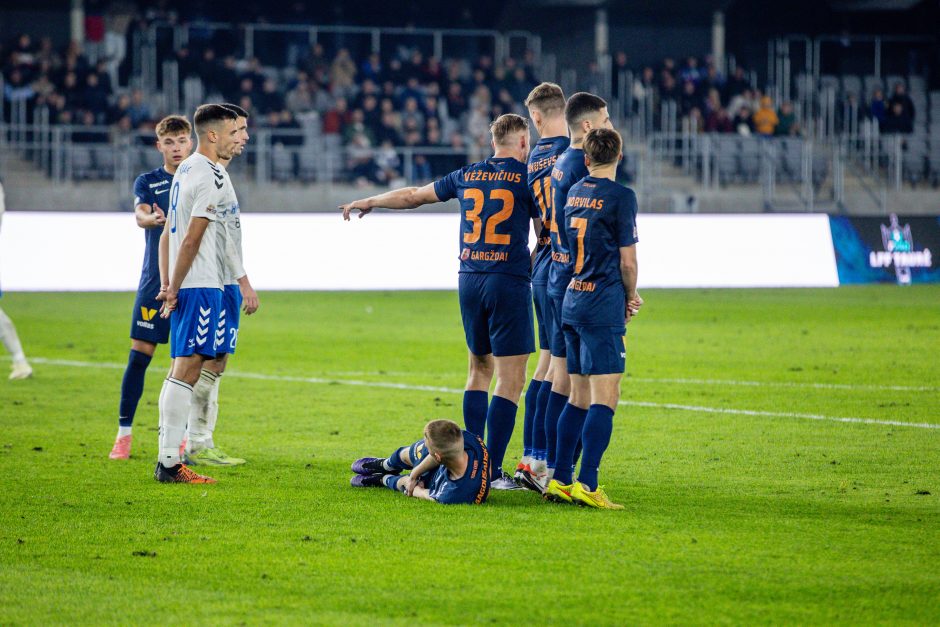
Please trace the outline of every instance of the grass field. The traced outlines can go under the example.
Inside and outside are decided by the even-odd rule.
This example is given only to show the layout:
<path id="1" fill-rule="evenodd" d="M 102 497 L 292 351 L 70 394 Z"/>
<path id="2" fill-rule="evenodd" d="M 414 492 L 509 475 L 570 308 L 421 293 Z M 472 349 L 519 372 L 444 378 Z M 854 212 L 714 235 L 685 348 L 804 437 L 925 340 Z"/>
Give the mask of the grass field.
<path id="1" fill-rule="evenodd" d="M 132 298 L 129 294 L 7 294 L 0 303 L 16 323 L 36 371 L 33 380 L 0 383 L 0 623 L 311 624 L 939 623 L 940 611 L 940 288 L 883 286 L 832 290 L 646 291 L 647 305 L 628 335 L 628 372 L 601 481 L 625 512 L 592 511 L 540 502 L 531 492 L 493 493 L 485 507 L 445 507 L 403 498 L 386 490 L 349 489 L 349 462 L 363 454 L 384 455 L 418 437 L 426 419 L 459 418 L 466 354 L 454 293 L 262 293 L 262 311 L 243 323 L 237 355 L 223 381 L 217 443 L 250 462 L 241 468 L 214 470 L 215 486 L 160 485 L 152 479 L 157 442 L 157 393 L 168 360 L 163 349 L 151 369 L 135 428 L 134 457 L 128 462 L 109 462 Z M 521 454 L 521 409 L 509 461 Z"/>

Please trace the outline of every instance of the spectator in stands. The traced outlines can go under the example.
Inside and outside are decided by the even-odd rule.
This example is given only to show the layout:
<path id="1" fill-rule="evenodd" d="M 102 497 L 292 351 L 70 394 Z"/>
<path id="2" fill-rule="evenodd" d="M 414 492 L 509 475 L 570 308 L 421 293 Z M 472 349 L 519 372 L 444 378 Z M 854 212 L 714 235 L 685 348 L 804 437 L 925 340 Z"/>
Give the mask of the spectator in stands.
<path id="1" fill-rule="evenodd" d="M 296 83 L 293 88 L 288 91 L 285 100 L 285 107 L 291 112 L 295 114 L 312 110 L 313 105 L 306 73 L 301 72 Z"/>
<path id="2" fill-rule="evenodd" d="M 705 122 L 705 132 L 730 133 L 735 132 L 734 123 L 728 114 L 727 110 L 722 107 L 718 107 L 708 113 Z"/>
<path id="3" fill-rule="evenodd" d="M 134 89 L 131 95 L 131 103 L 128 112 L 131 118 L 132 123 L 135 127 L 140 125 L 141 122 L 152 120 L 153 116 L 151 112 L 150 108 L 144 100 L 143 92 L 139 89 Z"/>
<path id="4" fill-rule="evenodd" d="M 680 77 L 683 82 L 690 82 L 694 85 L 698 84 L 702 78 L 702 74 L 698 65 L 698 60 L 693 56 L 689 56 L 686 61 L 686 64 L 680 72 Z"/>
<path id="5" fill-rule="evenodd" d="M 261 114 L 266 114 L 272 112 L 279 112 L 285 108 L 285 103 L 283 98 L 277 88 L 277 84 L 275 80 L 271 78 L 266 78 L 263 84 L 262 91 L 257 102 L 257 106 Z"/>
<path id="6" fill-rule="evenodd" d="M 108 141 L 108 135 L 95 127 L 96 123 L 95 116 L 91 111 L 85 111 L 80 118 L 80 128 L 72 133 L 72 141 L 79 143 L 99 143 Z"/>
<path id="7" fill-rule="evenodd" d="M 753 103 L 754 99 L 753 94 L 749 87 L 742 91 L 730 99 L 728 106 L 729 111 L 735 112 L 735 116 L 740 111 L 742 107 L 746 107 L 751 111 L 753 111 Z"/>
<path id="8" fill-rule="evenodd" d="M 360 70 L 360 75 L 362 78 L 371 80 L 378 83 L 381 79 L 382 73 L 382 67 L 380 57 L 377 53 L 372 53 L 362 63 Z"/>
<path id="9" fill-rule="evenodd" d="M 371 130 L 365 125 L 365 116 L 362 109 L 353 109 L 350 120 L 343 129 L 342 133 L 346 144 L 351 144 L 353 140 L 359 136 L 363 136 L 367 139 L 370 146 L 375 143 L 375 138 Z"/>
<path id="10" fill-rule="evenodd" d="M 286 146 L 298 146 L 303 144 L 303 136 L 299 132 L 300 126 L 290 111 L 286 110 L 269 114 L 269 119 L 273 122 L 272 126 L 277 130 L 272 135 L 272 142 Z"/>
<path id="11" fill-rule="evenodd" d="M 378 169 L 378 176 L 383 183 L 391 186 L 393 181 L 401 177 L 400 172 L 401 160 L 391 141 L 383 141 L 375 155 L 375 162 Z"/>
<path id="12" fill-rule="evenodd" d="M 895 84 L 894 93 L 888 102 L 888 106 L 893 112 L 895 104 L 900 104 L 902 108 L 901 118 L 904 118 L 903 123 L 906 127 L 909 124 L 912 128 L 915 117 L 915 109 L 912 99 L 906 93 L 906 89 L 903 83 L 899 82 Z"/>
<path id="13" fill-rule="evenodd" d="M 356 67 L 350 56 L 349 50 L 341 48 L 338 52 L 330 67 L 331 85 L 331 91 L 338 95 L 348 95 L 352 90 L 356 73 Z"/>
<path id="14" fill-rule="evenodd" d="M 728 101 L 732 99 L 750 88 L 750 83 L 746 76 L 744 68 L 741 66 L 736 66 L 732 76 L 728 81 L 727 80 L 725 97 Z"/>
<path id="15" fill-rule="evenodd" d="M 104 123 L 108 107 L 108 93 L 99 81 L 99 75 L 96 73 L 89 73 L 86 78 L 86 85 L 82 97 L 82 107 L 92 113 L 97 123 Z"/>
<path id="16" fill-rule="evenodd" d="M 679 101 L 679 107 L 680 115 L 684 117 L 688 116 L 693 109 L 698 109 L 701 113 L 701 110 L 704 106 L 697 92 L 696 87 L 694 82 L 690 80 L 686 80 L 683 84 L 682 91 Z"/>
<path id="17" fill-rule="evenodd" d="M 739 135 L 746 136 L 751 136 L 754 131 L 754 127 L 751 110 L 747 105 L 742 105 L 738 111 L 733 122 L 735 130 Z"/>
<path id="18" fill-rule="evenodd" d="M 345 98 L 339 96 L 336 100 L 332 108 L 323 114 L 323 124 L 322 129 L 324 134 L 342 134 L 346 124 L 350 121 L 351 117 L 347 107 L 347 102 Z"/>
<path id="19" fill-rule="evenodd" d="M 893 101 L 884 122 L 881 125 L 880 129 L 882 134 L 909 134 L 913 132 L 913 121 L 900 100 Z"/>
<path id="20" fill-rule="evenodd" d="M 774 108 L 771 97 L 765 95 L 761 98 L 760 105 L 754 114 L 753 119 L 754 128 L 758 134 L 766 137 L 773 136 L 780 121 Z"/>
<path id="21" fill-rule="evenodd" d="M 872 98 L 870 102 L 869 109 L 871 117 L 877 121 L 880 127 L 884 124 L 887 113 L 887 105 L 884 98 L 883 92 L 880 88 L 876 88 L 873 92 Z"/>
<path id="22" fill-rule="evenodd" d="M 775 129 L 774 134 L 778 136 L 795 136 L 799 134 L 799 124 L 796 117 L 793 105 L 790 101 L 784 101 L 781 105 L 778 115 L 779 122 Z"/>

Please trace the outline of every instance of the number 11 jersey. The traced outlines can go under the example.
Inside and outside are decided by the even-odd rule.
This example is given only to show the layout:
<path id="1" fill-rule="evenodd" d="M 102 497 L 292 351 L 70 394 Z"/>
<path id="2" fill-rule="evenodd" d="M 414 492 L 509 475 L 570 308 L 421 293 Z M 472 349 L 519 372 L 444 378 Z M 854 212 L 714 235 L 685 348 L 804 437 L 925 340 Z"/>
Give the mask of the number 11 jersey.
<path id="1" fill-rule="evenodd" d="M 500 273 L 529 278 L 531 274 L 531 260 L 528 244 L 531 218 L 540 216 L 527 183 L 527 165 L 511 157 L 497 158 L 493 157 L 457 170 L 434 183 L 434 191 L 441 202 L 457 197 L 460 202 L 461 210 L 460 255 L 460 273 Z"/>

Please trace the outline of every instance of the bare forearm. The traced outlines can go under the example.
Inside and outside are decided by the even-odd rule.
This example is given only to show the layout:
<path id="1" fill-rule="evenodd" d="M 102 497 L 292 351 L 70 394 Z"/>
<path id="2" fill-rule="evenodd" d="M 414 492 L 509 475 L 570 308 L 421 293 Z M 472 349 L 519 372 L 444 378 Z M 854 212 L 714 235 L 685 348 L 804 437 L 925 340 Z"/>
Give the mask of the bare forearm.
<path id="1" fill-rule="evenodd" d="M 632 299 L 637 295 L 637 287 L 638 269 L 636 263 L 632 264 L 621 264 L 620 268 L 622 281 L 626 291 L 627 300 Z"/>
<path id="2" fill-rule="evenodd" d="M 169 233 L 165 228 L 159 241 L 158 250 L 158 266 L 160 278 L 161 288 L 169 285 Z"/>
<path id="3" fill-rule="evenodd" d="M 411 496 L 415 498 L 418 498 L 431 501 L 435 500 L 431 497 L 428 489 L 420 486 L 417 486 L 414 490 Z"/>
<path id="4" fill-rule="evenodd" d="M 440 465 L 434 457 L 429 455 L 416 466 L 412 469 L 411 474 L 416 477 L 435 469 Z"/>
<path id="5" fill-rule="evenodd" d="M 407 187 L 391 191 L 371 197 L 366 200 L 370 209 L 379 208 L 385 208 L 397 210 L 412 209 L 422 205 L 416 197 L 417 187 Z"/>
<path id="6" fill-rule="evenodd" d="M 190 269 L 198 251 L 199 243 L 184 238 L 179 250 L 169 286 L 172 291 L 178 291 L 182 283 Z"/>
<path id="7" fill-rule="evenodd" d="M 138 206 L 135 210 L 135 216 L 137 225 L 141 228 L 148 229 L 154 228 L 156 225 L 153 223 L 152 214 L 144 211 Z"/>

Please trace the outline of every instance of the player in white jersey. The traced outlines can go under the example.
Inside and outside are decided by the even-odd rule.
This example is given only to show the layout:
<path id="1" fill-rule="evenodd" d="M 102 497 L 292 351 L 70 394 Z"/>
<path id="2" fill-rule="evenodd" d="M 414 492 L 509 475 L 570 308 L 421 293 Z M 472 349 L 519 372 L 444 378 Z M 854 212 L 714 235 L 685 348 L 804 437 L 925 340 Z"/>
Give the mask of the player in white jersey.
<path id="1" fill-rule="evenodd" d="M 226 268 L 223 292 L 223 302 L 217 329 L 216 359 L 204 361 L 199 380 L 194 387 L 192 408 L 189 419 L 185 460 L 188 465 L 216 465 L 227 466 L 245 463 L 244 459 L 229 456 L 215 444 L 213 438 L 219 410 L 218 398 L 220 381 L 228 362 L 229 356 L 235 353 L 239 330 L 240 312 L 243 307 L 245 315 L 251 315 L 258 309 L 259 303 L 258 297 L 249 280 L 243 265 L 240 207 L 236 199 L 231 210 L 219 215 L 219 220 L 226 228 Z M 248 112 L 236 105 L 225 103 L 224 106 L 234 111 L 237 116 L 238 144 L 234 152 L 235 156 L 241 155 L 249 138 L 247 130 Z M 231 160 L 223 158 L 219 160 L 224 169 Z M 225 170 L 225 175 L 230 185 L 229 175 Z"/>
<path id="2" fill-rule="evenodd" d="M 15 328 L 9 317 L 0 308 L 0 340 L 12 358 L 12 370 L 9 376 L 10 380 L 24 379 L 30 377 L 33 371 L 27 361 Z M 5 200 L 3 186 L 0 182 L 0 222 L 5 210 Z"/>
<path id="3" fill-rule="evenodd" d="M 161 259 L 167 259 L 169 283 L 157 298 L 165 303 L 161 316 L 170 317 L 171 325 L 170 339 L 173 364 L 160 396 L 160 435 L 158 461 L 154 477 L 161 482 L 212 483 L 214 480 L 197 474 L 182 464 L 180 455 L 191 407 L 194 385 L 198 381 L 203 361 L 216 357 L 216 335 L 222 303 L 225 260 L 226 233 L 218 218 L 234 208 L 235 196 L 223 168 L 218 163 L 219 159 L 232 157 L 238 144 L 236 113 L 219 105 L 201 105 L 195 112 L 194 123 L 198 139 L 197 151 L 179 165 L 170 190 L 170 209 L 165 230 L 169 236 L 161 239 Z"/>

